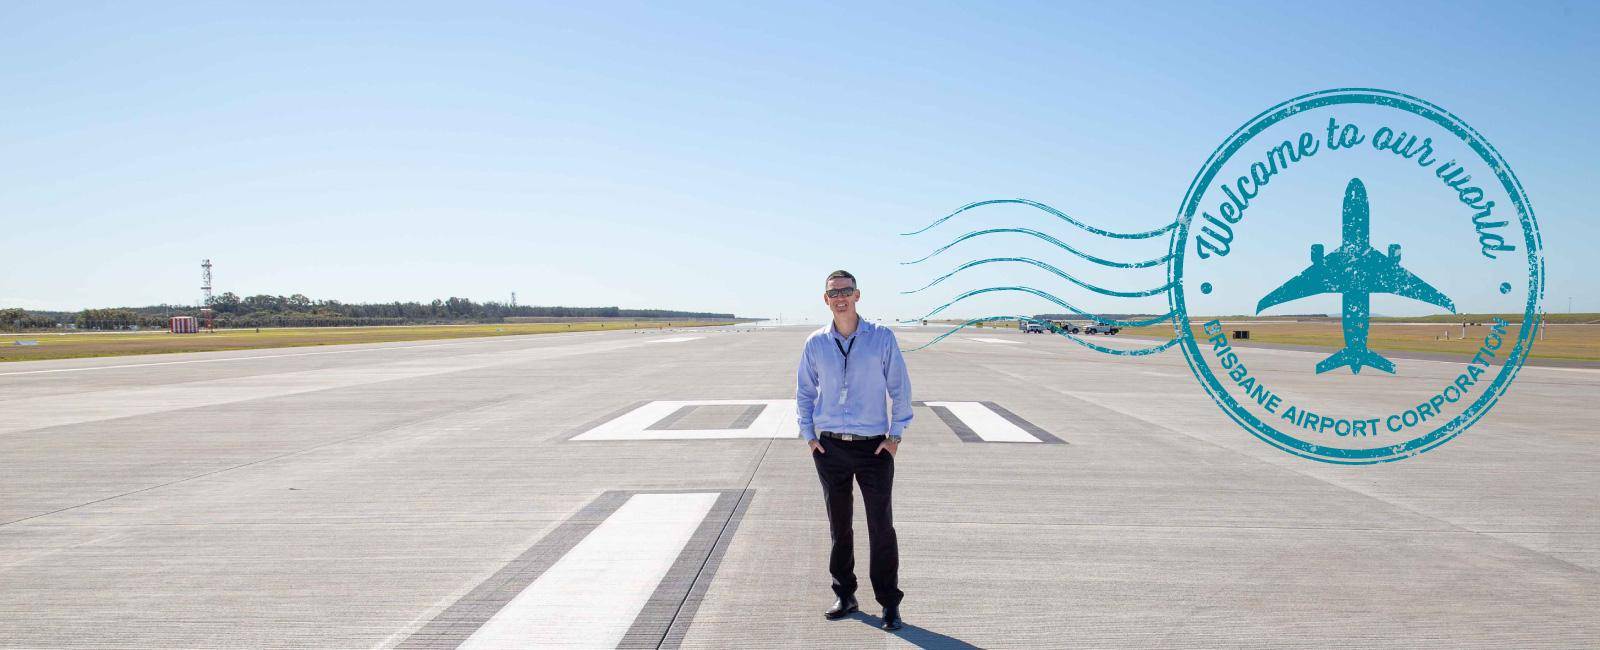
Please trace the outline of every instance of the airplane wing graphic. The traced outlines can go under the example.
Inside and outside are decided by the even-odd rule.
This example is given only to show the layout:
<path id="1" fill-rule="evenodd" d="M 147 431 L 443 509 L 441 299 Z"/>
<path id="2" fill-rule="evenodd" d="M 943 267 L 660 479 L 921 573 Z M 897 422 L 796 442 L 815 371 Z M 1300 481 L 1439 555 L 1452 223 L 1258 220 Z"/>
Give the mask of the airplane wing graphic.
<path id="1" fill-rule="evenodd" d="M 1334 282 L 1325 264 L 1314 264 L 1297 275 L 1291 278 L 1282 285 L 1265 296 L 1258 302 L 1257 309 L 1258 314 L 1267 308 L 1301 298 L 1326 293 L 1337 293 L 1341 290 Z"/>
<path id="2" fill-rule="evenodd" d="M 1374 293 L 1384 293 L 1398 295 L 1442 307 L 1454 313 L 1455 309 L 1452 301 L 1434 287 L 1399 265 L 1398 261 L 1391 257 L 1379 254 L 1375 251 L 1360 262 L 1362 267 L 1358 272 L 1367 286 L 1359 288 Z"/>
<path id="3" fill-rule="evenodd" d="M 1346 250 L 1338 250 L 1321 259 L 1265 296 L 1258 302 L 1257 313 L 1276 305 L 1317 294 L 1355 292 L 1394 294 L 1439 306 L 1455 312 L 1453 302 L 1434 287 L 1399 265 L 1397 246 L 1389 256 L 1369 248 L 1353 256 Z"/>

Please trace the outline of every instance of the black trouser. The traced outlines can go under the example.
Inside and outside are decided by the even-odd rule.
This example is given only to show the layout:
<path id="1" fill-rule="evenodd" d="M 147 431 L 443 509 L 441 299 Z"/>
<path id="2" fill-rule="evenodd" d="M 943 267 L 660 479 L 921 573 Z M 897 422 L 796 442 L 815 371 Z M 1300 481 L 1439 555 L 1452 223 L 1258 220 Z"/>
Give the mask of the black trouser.
<path id="1" fill-rule="evenodd" d="M 892 519 L 891 497 L 894 472 L 893 456 L 887 451 L 873 454 L 883 439 L 845 441 L 818 435 L 825 453 L 811 452 L 823 488 L 832 542 L 829 566 L 833 590 L 839 598 L 852 598 L 858 585 L 854 572 L 853 535 L 853 496 L 852 477 L 860 484 L 868 523 L 870 546 L 870 579 L 876 600 L 885 607 L 897 607 L 904 595 L 898 588 L 898 543 Z"/>

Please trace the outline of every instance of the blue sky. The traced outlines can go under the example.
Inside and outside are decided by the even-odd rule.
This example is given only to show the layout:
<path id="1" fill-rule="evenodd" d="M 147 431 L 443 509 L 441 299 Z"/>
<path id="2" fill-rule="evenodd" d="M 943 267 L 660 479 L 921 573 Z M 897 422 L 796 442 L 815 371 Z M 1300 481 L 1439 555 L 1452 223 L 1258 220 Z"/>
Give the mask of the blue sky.
<path id="1" fill-rule="evenodd" d="M 41 3 L 0 7 L 8 37 L 0 42 L 0 213 L 7 242 L 0 260 L 0 306 L 56 308 L 197 301 L 201 257 L 215 261 L 217 291 L 306 295 L 355 302 L 462 297 L 505 300 L 515 290 L 522 304 L 607 305 L 725 311 L 754 316 L 826 317 L 818 294 L 827 271 L 845 267 L 860 276 L 868 316 L 911 317 L 984 282 L 1048 286 L 1091 310 L 1120 311 L 1128 306 L 1082 294 L 1026 268 L 991 268 L 914 296 L 899 296 L 975 255 L 1030 250 L 1020 239 L 980 242 L 913 268 L 898 265 L 969 229 L 1017 224 L 1068 235 L 1072 231 L 1020 209 L 995 207 L 915 238 L 898 237 L 969 201 L 1026 196 L 1109 228 L 1141 230 L 1171 221 L 1189 183 L 1212 150 L 1244 121 L 1279 101 L 1321 88 L 1385 87 L 1426 98 L 1462 116 L 1497 147 L 1519 175 L 1538 214 L 1546 252 L 1548 311 L 1600 311 L 1600 286 L 1587 265 L 1600 230 L 1590 192 L 1596 178 L 1597 12 L 1592 5 L 1431 4 L 1409 7 L 1354 3 L 1325 6 L 983 4 L 757 5 L 568 3 L 134 5 Z M 1015 295 L 975 298 L 952 315 L 1055 311 L 1036 299 Z M 1336 240 L 1336 224 L 1291 225 L 1285 241 Z M 1284 268 L 1304 264 L 1304 245 L 1262 259 Z M 1089 279 L 1114 286 L 1138 279 L 1088 270 Z M 1336 219 L 1338 184 L 1320 215 Z M 1218 310 L 1247 311 L 1243 295 Z"/>

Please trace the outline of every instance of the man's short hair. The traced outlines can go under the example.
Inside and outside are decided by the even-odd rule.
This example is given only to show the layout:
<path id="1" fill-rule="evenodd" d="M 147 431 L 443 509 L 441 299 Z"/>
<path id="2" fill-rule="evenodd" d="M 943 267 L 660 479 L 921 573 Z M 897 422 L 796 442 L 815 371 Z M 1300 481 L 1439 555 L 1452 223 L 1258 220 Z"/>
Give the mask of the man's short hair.
<path id="1" fill-rule="evenodd" d="M 845 278 L 851 280 L 853 287 L 857 286 L 856 278 L 850 273 L 844 270 L 836 270 L 829 274 L 825 281 L 825 283 L 838 278 Z"/>

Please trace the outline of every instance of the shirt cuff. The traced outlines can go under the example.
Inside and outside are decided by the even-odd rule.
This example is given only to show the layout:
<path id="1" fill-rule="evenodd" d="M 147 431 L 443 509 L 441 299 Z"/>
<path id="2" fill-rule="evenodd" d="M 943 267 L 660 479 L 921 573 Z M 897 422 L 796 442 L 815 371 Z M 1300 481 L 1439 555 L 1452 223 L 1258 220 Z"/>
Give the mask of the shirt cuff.
<path id="1" fill-rule="evenodd" d="M 892 425 L 887 435 L 896 438 L 901 438 L 906 427 L 905 425 Z"/>
<path id="2" fill-rule="evenodd" d="M 801 428 L 801 434 L 802 438 L 807 441 L 813 441 L 817 439 L 817 437 L 814 431 L 814 427 L 810 428 Z"/>

